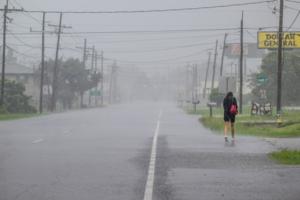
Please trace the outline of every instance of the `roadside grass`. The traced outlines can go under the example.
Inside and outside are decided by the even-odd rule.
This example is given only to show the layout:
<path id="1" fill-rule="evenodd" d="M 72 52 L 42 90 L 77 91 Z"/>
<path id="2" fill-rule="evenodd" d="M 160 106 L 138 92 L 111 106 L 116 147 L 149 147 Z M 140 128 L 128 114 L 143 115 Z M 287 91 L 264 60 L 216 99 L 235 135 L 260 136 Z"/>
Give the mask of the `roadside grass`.
<path id="1" fill-rule="evenodd" d="M 300 111 L 291 111 L 285 110 L 282 115 L 283 122 L 279 127 L 276 123 L 272 124 L 261 124 L 261 122 L 267 121 L 271 121 L 275 122 L 277 118 L 275 115 L 257 116 L 250 116 L 250 107 L 244 107 L 244 113 L 246 114 L 241 115 L 237 115 L 236 122 L 236 130 L 237 134 L 246 135 L 265 137 L 283 138 L 286 137 L 300 137 Z M 223 115 L 223 110 L 220 108 L 214 108 L 213 117 L 209 117 L 209 108 L 202 108 L 197 111 L 197 114 L 201 115 L 200 121 L 204 126 L 222 134 L 224 126 Z M 249 124 L 243 122 L 245 122 L 252 122 Z"/>
<path id="2" fill-rule="evenodd" d="M 192 106 L 189 106 L 184 108 L 187 113 L 192 115 L 196 115 L 209 116 L 210 112 L 208 107 L 199 106 L 198 105 L 196 110 L 195 112 Z M 222 115 L 223 117 L 223 109 L 220 107 L 213 107 L 212 112 L 213 112 L 213 116 L 217 116 Z M 250 106 L 245 106 L 244 108 L 243 106 L 244 113 L 250 113 Z"/>
<path id="3" fill-rule="evenodd" d="M 277 138 L 292 137 L 299 137 L 300 135 L 300 123 L 278 127 L 275 125 L 257 125 L 247 126 L 239 122 L 238 120 L 244 120 L 248 117 L 239 117 L 239 118 L 236 123 L 236 130 L 237 134 L 248 135 L 264 137 L 273 137 Z M 203 124 L 206 127 L 221 133 L 223 131 L 224 125 L 223 118 L 221 117 L 204 117 L 200 118 L 200 120 Z"/>
<path id="4" fill-rule="evenodd" d="M 209 109 L 204 107 L 200 107 L 196 109 L 198 110 L 195 111 L 191 108 L 187 108 L 186 111 L 188 114 L 195 115 L 201 115 L 206 116 L 206 115 L 208 116 L 210 111 L 209 110 Z M 217 108 L 213 108 L 213 115 L 217 115 L 217 116 L 222 114 L 224 112 L 221 109 Z"/>
<path id="5" fill-rule="evenodd" d="M 40 116 L 40 114 L 28 114 L 22 113 L 18 113 L 16 114 L 0 114 L 0 121 L 16 120 L 18 119 L 29 118 L 33 117 Z"/>
<path id="6" fill-rule="evenodd" d="M 294 150 L 289 150 L 285 149 L 287 150 L 282 150 L 277 152 L 273 152 L 269 154 L 269 157 L 277 162 L 281 164 L 292 165 L 300 165 L 300 151 Z"/>

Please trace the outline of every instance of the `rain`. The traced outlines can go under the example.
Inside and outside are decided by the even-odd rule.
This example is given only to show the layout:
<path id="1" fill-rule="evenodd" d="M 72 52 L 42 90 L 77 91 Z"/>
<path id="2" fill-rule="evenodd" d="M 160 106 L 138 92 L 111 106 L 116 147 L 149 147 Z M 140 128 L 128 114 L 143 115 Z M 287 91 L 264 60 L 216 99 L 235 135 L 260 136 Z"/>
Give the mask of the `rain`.
<path id="1" fill-rule="evenodd" d="M 111 200 L 121 199 L 128 200 L 218 200 L 272 200 L 276 199 L 299 200 L 300 163 L 300 0 L 204 0 L 166 1 L 126 0 L 2 0 L 0 4 L 1 65 L 0 90 L 0 200 L 92 200 L 96 199 Z"/>

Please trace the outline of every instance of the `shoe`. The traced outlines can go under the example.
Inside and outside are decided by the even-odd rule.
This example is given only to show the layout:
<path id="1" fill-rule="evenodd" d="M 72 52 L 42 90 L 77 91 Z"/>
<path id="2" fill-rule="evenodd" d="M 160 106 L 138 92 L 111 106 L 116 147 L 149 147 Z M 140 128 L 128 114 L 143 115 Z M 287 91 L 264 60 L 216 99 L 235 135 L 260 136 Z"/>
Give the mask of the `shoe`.
<path id="1" fill-rule="evenodd" d="M 228 138 L 226 137 L 224 137 L 226 143 L 227 141 L 228 143 Z"/>

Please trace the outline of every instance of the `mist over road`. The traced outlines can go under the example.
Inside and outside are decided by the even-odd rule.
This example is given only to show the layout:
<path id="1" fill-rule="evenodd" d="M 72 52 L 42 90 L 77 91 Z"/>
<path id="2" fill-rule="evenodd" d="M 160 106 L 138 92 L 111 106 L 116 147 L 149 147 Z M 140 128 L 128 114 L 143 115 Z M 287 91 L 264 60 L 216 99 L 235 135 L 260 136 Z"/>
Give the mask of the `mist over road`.
<path id="1" fill-rule="evenodd" d="M 118 199 L 127 200 L 137 200 L 144 199 L 144 194 L 147 187 L 153 194 L 152 199 L 185 199 L 190 200 L 209 199 L 299 199 L 300 167 L 285 167 L 275 164 L 267 158 L 267 153 L 274 150 L 273 146 L 261 139 L 237 136 L 236 146 L 224 145 L 222 136 L 213 134 L 199 123 L 196 116 L 189 116 L 172 104 L 157 102 L 141 103 L 116 105 L 104 108 L 68 112 L 48 115 L 37 118 L 0 122 L 0 200 L 7 200 L 19 199 L 24 200 L 72 200 L 95 199 L 114 200 Z M 151 182 L 151 171 L 155 171 L 153 185 L 145 184 Z M 155 168 L 149 168 L 150 158 L 155 161 Z M 157 143 L 153 146 L 155 133 L 157 134 Z M 156 153 L 152 153 L 155 146 Z"/>

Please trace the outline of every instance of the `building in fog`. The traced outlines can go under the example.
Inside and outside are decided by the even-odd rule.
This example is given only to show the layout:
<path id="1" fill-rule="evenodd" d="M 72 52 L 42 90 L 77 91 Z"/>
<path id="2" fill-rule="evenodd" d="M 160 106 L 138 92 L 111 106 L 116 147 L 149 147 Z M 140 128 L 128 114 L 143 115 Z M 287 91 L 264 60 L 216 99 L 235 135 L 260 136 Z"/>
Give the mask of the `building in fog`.
<path id="1" fill-rule="evenodd" d="M 15 55 L 14 50 L 8 47 L 7 50 L 6 56 L 5 75 L 5 79 L 13 81 L 15 81 L 24 85 L 25 87 L 25 95 L 29 96 L 31 97 L 30 104 L 35 107 L 39 106 L 38 105 L 39 99 L 39 78 L 33 67 L 29 67 L 23 64 L 19 64 L 21 63 Z M 0 61 L 2 64 L 2 60 L 0 56 Z M 2 72 L 0 69 L 0 74 L 1 76 Z M 0 49 L 0 53 L 2 54 L 2 52 Z"/>
<path id="2" fill-rule="evenodd" d="M 31 96 L 31 103 L 34 107 L 38 105 L 39 95 L 39 81 L 38 77 L 34 74 L 34 69 L 18 63 L 16 62 L 8 62 L 7 64 L 6 62 L 5 75 L 5 79 L 13 81 L 15 81 L 18 83 L 22 83 L 25 87 L 25 95 L 30 96 Z M 0 73 L 1 75 L 1 70 Z"/>

